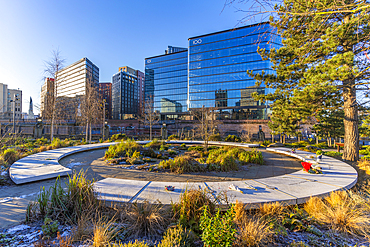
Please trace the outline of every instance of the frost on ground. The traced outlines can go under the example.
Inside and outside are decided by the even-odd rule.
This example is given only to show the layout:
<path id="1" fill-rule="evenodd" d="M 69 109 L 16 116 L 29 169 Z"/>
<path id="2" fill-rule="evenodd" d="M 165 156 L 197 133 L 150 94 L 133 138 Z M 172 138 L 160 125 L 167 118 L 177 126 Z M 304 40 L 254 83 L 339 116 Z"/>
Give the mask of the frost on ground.
<path id="1" fill-rule="evenodd" d="M 8 197 L 0 199 L 0 203 L 4 203 L 10 201 L 18 199 L 22 199 L 27 197 L 39 194 L 41 192 L 34 192 L 36 193 L 32 193 L 27 195 L 23 195 L 16 197 Z"/>
<path id="2" fill-rule="evenodd" d="M 0 229 L 0 246 L 22 247 L 31 246 L 43 236 L 43 234 L 41 226 L 42 224 L 34 226 L 30 226 L 22 224 L 11 228 L 7 230 L 5 229 Z M 59 231 L 62 237 L 69 236 L 71 231 L 71 227 L 67 226 L 60 226 Z M 54 246 L 59 246 L 56 240 L 56 245 Z"/>

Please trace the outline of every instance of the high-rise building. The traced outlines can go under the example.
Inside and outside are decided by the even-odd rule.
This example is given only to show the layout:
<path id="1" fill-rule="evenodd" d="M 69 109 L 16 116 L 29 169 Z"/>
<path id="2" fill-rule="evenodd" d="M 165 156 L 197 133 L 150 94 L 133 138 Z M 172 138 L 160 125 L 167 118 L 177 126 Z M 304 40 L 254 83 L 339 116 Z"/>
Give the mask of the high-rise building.
<path id="1" fill-rule="evenodd" d="M 0 83 L 0 112 L 1 118 L 4 118 L 8 109 L 7 107 L 8 93 L 8 85 L 6 84 Z"/>
<path id="2" fill-rule="evenodd" d="M 136 70 L 127 66 L 123 66 L 125 67 L 119 67 L 119 71 L 123 71 L 133 75 L 136 75 L 137 79 L 138 87 L 138 110 L 137 114 L 141 115 L 141 109 L 144 104 L 144 91 L 145 75 L 142 71 L 138 70 Z"/>
<path id="3" fill-rule="evenodd" d="M 55 113 L 61 120 L 76 120 L 77 116 L 81 116 L 81 105 L 83 98 L 86 94 L 88 87 L 93 87 L 97 92 L 99 88 L 99 68 L 86 58 L 84 58 L 58 71 L 56 75 L 56 80 L 49 78 L 46 79 L 41 91 L 41 113 L 44 118 L 49 118 L 48 114 L 50 113 L 52 105 L 54 105 L 51 100 L 55 100 Z"/>
<path id="4" fill-rule="evenodd" d="M 257 72 L 274 73 L 271 67 L 271 61 L 263 61 L 256 49 L 264 48 L 268 51 L 273 48 L 279 48 L 281 44 L 281 39 L 267 22 L 188 38 L 189 48 L 175 49 L 169 46 L 164 55 L 145 58 L 145 91 L 146 97 L 153 96 L 155 109 L 161 113 L 161 119 L 178 118 L 181 114 L 172 114 L 165 112 L 161 107 L 162 98 L 182 104 L 182 112 L 205 107 L 215 109 L 219 119 L 266 119 L 270 112 L 269 106 L 265 103 L 253 100 L 252 93 L 270 93 L 269 89 L 262 85 L 257 88 L 253 79 L 247 75 L 246 70 Z"/>
<path id="5" fill-rule="evenodd" d="M 175 49 L 169 47 L 166 51 L 166 54 L 147 58 L 145 60 L 145 99 L 149 99 L 152 98 L 154 105 L 154 110 L 160 114 L 162 120 L 177 118 L 187 111 L 187 87 L 188 53 L 186 48 L 179 48 Z M 177 107 L 162 107 L 163 103 L 166 106 L 169 101 Z M 173 112 L 168 112 L 169 109 L 177 110 Z"/>
<path id="6" fill-rule="evenodd" d="M 247 75 L 246 70 L 257 72 L 273 73 L 271 66 L 271 62 L 267 60 L 263 61 L 261 57 L 257 52 L 258 47 L 268 50 L 279 47 L 279 40 L 268 23 L 261 23 L 247 26 L 189 38 L 189 67 L 188 82 L 189 82 L 188 105 L 189 109 L 205 107 L 215 107 L 221 111 L 222 118 L 236 119 L 236 115 L 242 120 L 243 116 L 252 119 L 266 119 L 269 108 L 264 103 L 255 101 L 251 95 L 252 91 L 258 92 L 254 80 Z M 258 88 L 259 93 L 269 92 L 261 85 L 262 89 Z M 251 114 L 237 114 L 241 112 L 247 112 Z"/>
<path id="7" fill-rule="evenodd" d="M 45 78 L 44 84 L 42 85 L 40 98 L 41 100 L 40 109 L 40 113 L 42 117 L 42 118 L 46 119 L 50 117 L 51 110 L 53 106 L 54 94 L 54 78 Z"/>
<path id="8" fill-rule="evenodd" d="M 119 72 L 113 75 L 112 80 L 112 111 L 113 119 L 124 119 L 132 117 L 138 113 L 138 85 L 137 78 L 135 70 L 131 71 L 129 70 L 125 71 L 121 70 Z"/>
<path id="9" fill-rule="evenodd" d="M 99 93 L 100 99 L 104 101 L 105 103 L 105 118 L 108 119 L 112 119 L 112 83 L 108 82 L 100 82 L 99 85 Z"/>
<path id="10" fill-rule="evenodd" d="M 14 113 L 14 118 L 17 119 L 21 119 L 22 117 L 22 91 L 18 89 L 9 89 L 7 84 L 0 83 L 0 118 L 7 119 L 12 119 Z"/>
<path id="11" fill-rule="evenodd" d="M 86 94 L 86 86 L 88 83 L 98 89 L 99 79 L 99 68 L 94 64 L 87 58 L 83 58 L 78 61 L 64 68 L 58 72 L 56 82 L 56 97 L 72 97 L 84 95 Z"/>

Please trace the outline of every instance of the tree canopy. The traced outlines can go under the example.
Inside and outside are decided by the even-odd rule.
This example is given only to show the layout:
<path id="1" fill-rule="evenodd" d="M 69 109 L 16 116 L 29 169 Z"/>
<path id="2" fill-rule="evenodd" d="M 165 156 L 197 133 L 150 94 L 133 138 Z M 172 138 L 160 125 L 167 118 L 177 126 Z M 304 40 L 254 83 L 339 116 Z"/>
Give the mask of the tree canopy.
<path id="1" fill-rule="evenodd" d="M 329 109 L 339 101 L 343 102 L 342 108 L 344 112 L 345 145 L 343 158 L 352 161 L 358 160 L 359 139 L 358 126 L 358 103 L 356 92 L 360 90 L 367 90 L 370 76 L 370 61 L 367 57 L 370 47 L 370 8 L 367 7 L 369 1 L 346 1 L 340 2 L 334 0 L 319 0 L 315 1 L 293 0 L 285 0 L 282 4 L 275 6 L 276 15 L 270 19 L 273 32 L 277 32 L 282 38 L 282 47 L 278 49 L 273 48 L 269 50 L 259 49 L 262 58 L 270 60 L 276 73 L 263 73 L 255 74 L 251 71 L 247 72 L 256 79 L 258 86 L 263 83 L 266 87 L 275 89 L 274 93 L 260 97 L 277 102 L 281 100 L 282 95 L 290 100 L 290 108 L 299 109 L 305 104 L 305 114 L 299 115 L 302 119 L 319 113 L 323 109 Z M 338 8 L 339 3 L 345 4 L 345 8 Z"/>

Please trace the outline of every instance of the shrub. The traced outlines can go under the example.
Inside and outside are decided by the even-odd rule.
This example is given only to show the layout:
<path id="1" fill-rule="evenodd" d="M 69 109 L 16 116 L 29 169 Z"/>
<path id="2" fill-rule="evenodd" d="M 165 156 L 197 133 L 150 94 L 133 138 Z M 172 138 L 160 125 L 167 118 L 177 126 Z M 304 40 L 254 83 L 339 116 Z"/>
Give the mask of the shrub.
<path id="1" fill-rule="evenodd" d="M 202 146 L 190 146 L 188 149 L 188 151 L 204 151 L 204 147 Z"/>
<path id="2" fill-rule="evenodd" d="M 179 138 L 180 137 L 174 134 L 172 136 L 171 134 L 168 138 L 168 140 L 178 140 Z"/>
<path id="3" fill-rule="evenodd" d="M 159 142 L 158 139 L 153 139 L 153 140 L 145 145 L 145 147 L 151 148 L 155 150 L 159 150 L 163 143 L 164 142 Z"/>
<path id="4" fill-rule="evenodd" d="M 366 155 L 370 154 L 368 150 L 366 149 L 364 150 L 359 150 L 359 154 L 362 155 Z"/>
<path id="5" fill-rule="evenodd" d="M 225 142 L 241 142 L 241 138 L 235 135 L 229 135 L 225 138 Z"/>
<path id="6" fill-rule="evenodd" d="M 38 150 L 38 152 L 42 152 L 47 151 L 47 147 L 45 146 L 40 146 Z"/>
<path id="7" fill-rule="evenodd" d="M 177 152 L 174 150 L 170 150 L 167 152 L 171 155 L 177 155 Z"/>
<path id="8" fill-rule="evenodd" d="M 252 218 L 246 218 L 240 226 L 238 227 L 237 232 L 236 239 L 235 243 L 239 246 L 260 246 L 265 244 L 271 236 L 272 235 L 272 231 L 270 229 L 269 224 L 265 221 L 264 221 L 259 218 L 256 217 Z"/>
<path id="9" fill-rule="evenodd" d="M 177 227 L 171 228 L 170 228 L 166 231 L 164 236 L 161 242 L 157 247 L 174 247 L 172 246 L 180 247 L 195 246 L 194 242 L 196 238 L 195 237 L 191 230 L 190 231 L 184 230 L 182 226 L 180 225 L 175 226 Z"/>
<path id="10" fill-rule="evenodd" d="M 186 155 L 181 155 L 172 160 L 162 161 L 159 163 L 158 168 L 164 169 L 168 169 L 172 172 L 179 174 L 181 174 L 187 172 L 197 172 L 202 170 L 198 163 L 194 161 L 195 160 L 191 157 Z"/>
<path id="11" fill-rule="evenodd" d="M 14 162 L 18 160 L 20 155 L 19 154 L 16 150 L 12 149 L 6 149 L 3 154 L 3 158 L 5 162 L 9 165 L 13 164 Z"/>
<path id="12" fill-rule="evenodd" d="M 127 138 L 126 134 L 119 133 L 117 134 L 112 135 L 111 140 L 114 141 L 119 141 L 126 140 Z"/>
<path id="13" fill-rule="evenodd" d="M 365 160 L 367 159 L 359 161 L 358 165 L 360 169 L 365 171 L 367 175 L 370 175 L 370 164 L 369 160 Z"/>
<path id="14" fill-rule="evenodd" d="M 128 205 L 125 211 L 125 219 L 129 222 L 130 228 L 128 229 L 132 235 L 136 236 L 154 236 L 161 235 L 164 231 L 168 223 L 168 219 L 164 213 L 163 207 L 159 204 L 152 204 L 147 201 L 142 202 L 144 203 L 138 203 L 136 202 Z"/>
<path id="15" fill-rule="evenodd" d="M 56 180 L 54 186 L 53 184 L 47 192 L 43 186 L 37 199 L 39 207 L 39 215 L 42 217 L 47 216 L 52 219 L 62 222 L 67 222 L 72 224 L 76 224 L 78 220 L 85 211 L 94 211 L 98 206 L 98 202 L 93 190 L 93 183 L 87 179 L 83 170 L 78 173 L 74 173 L 71 177 L 70 175 L 67 185 L 67 192 L 63 189 L 60 183 L 60 179 Z"/>
<path id="16" fill-rule="evenodd" d="M 110 146 L 106 152 L 104 158 L 106 159 L 110 159 L 122 157 L 131 157 L 135 152 L 140 150 L 141 148 L 141 146 L 133 140 L 128 139 L 127 141 L 123 141 L 115 145 Z"/>
<path id="17" fill-rule="evenodd" d="M 199 226 L 199 221 L 205 206 L 208 206 L 211 213 L 213 213 L 215 208 L 214 198 L 211 194 L 204 190 L 197 189 L 197 190 L 191 189 L 193 190 L 186 190 L 180 197 L 179 203 L 174 204 L 172 205 L 175 216 L 178 220 L 179 224 L 186 228 L 190 229 L 197 233 L 200 233 Z"/>
<path id="18" fill-rule="evenodd" d="M 214 134 L 209 137 L 209 141 L 222 141 L 222 138 L 220 134 L 218 133 L 219 134 Z"/>
<path id="19" fill-rule="evenodd" d="M 97 222 L 94 223 L 93 236 L 93 246 L 96 247 L 103 247 L 108 245 L 108 244 L 113 238 L 116 233 L 116 229 L 117 228 L 113 227 L 113 223 L 112 221 L 106 222 L 100 218 Z"/>
<path id="20" fill-rule="evenodd" d="M 202 231 L 201 237 L 204 243 L 204 246 L 232 246 L 235 239 L 236 229 L 235 225 L 233 221 L 235 213 L 233 206 L 227 210 L 227 212 L 223 215 L 221 215 L 219 208 L 213 217 L 210 213 L 207 206 L 205 206 L 202 216 L 200 220 L 200 228 Z"/>
<path id="21" fill-rule="evenodd" d="M 58 231 L 59 226 L 59 222 L 57 221 L 53 221 L 49 218 L 46 217 L 44 220 L 44 224 L 40 227 L 42 227 L 43 235 L 48 238 L 56 236 L 56 234 Z"/>
<path id="22" fill-rule="evenodd" d="M 326 151 L 328 152 L 324 152 L 324 155 L 332 157 L 337 159 L 341 159 L 342 157 L 342 153 L 334 151 Z"/>
<path id="23" fill-rule="evenodd" d="M 63 145 L 62 141 L 58 138 L 53 138 L 52 143 L 51 141 L 51 146 L 54 150 L 55 149 L 62 147 Z"/>

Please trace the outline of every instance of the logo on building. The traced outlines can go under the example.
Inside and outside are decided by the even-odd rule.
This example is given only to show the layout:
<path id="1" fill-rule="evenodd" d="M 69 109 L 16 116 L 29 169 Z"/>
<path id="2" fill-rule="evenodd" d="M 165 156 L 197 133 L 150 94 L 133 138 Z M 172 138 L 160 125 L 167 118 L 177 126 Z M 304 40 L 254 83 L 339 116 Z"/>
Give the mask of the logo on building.
<path id="1" fill-rule="evenodd" d="M 147 63 L 151 63 L 151 60 L 147 60 Z"/>
<path id="2" fill-rule="evenodd" d="M 201 44 L 202 42 L 202 40 L 200 39 L 196 39 L 198 40 L 193 40 L 193 44 L 196 45 L 197 44 Z"/>

